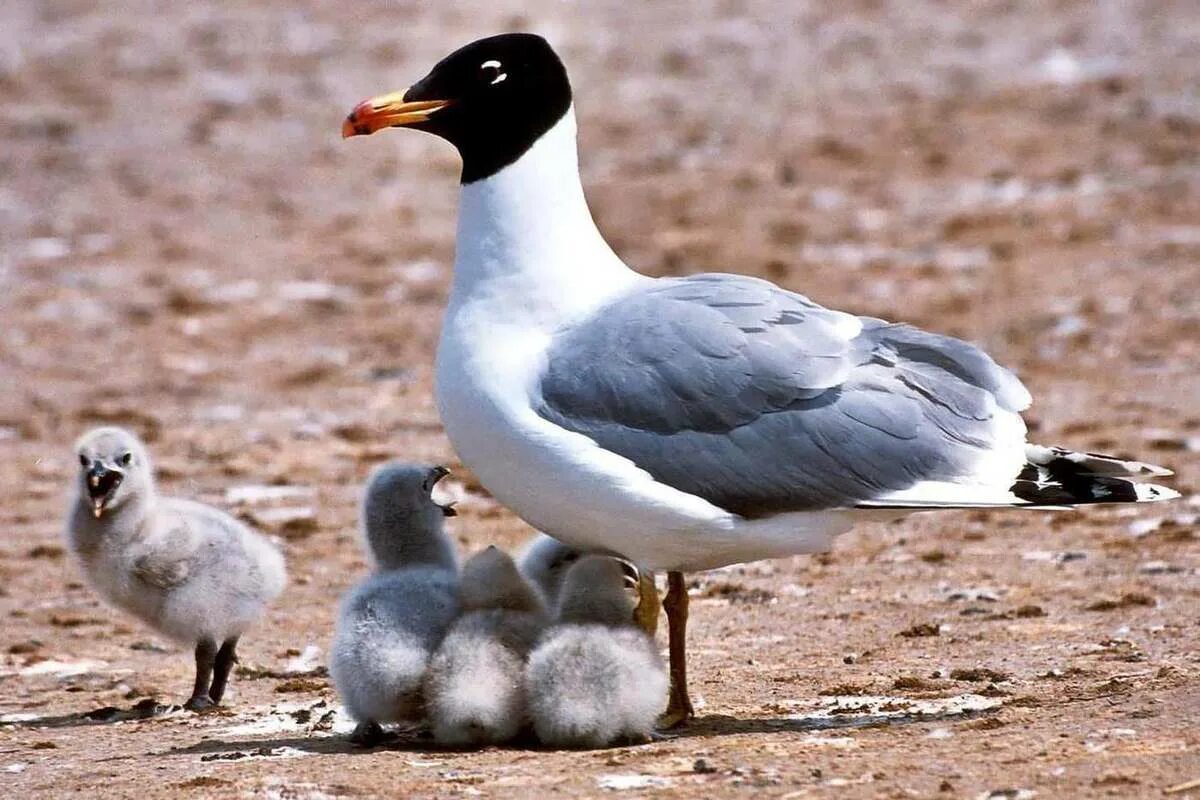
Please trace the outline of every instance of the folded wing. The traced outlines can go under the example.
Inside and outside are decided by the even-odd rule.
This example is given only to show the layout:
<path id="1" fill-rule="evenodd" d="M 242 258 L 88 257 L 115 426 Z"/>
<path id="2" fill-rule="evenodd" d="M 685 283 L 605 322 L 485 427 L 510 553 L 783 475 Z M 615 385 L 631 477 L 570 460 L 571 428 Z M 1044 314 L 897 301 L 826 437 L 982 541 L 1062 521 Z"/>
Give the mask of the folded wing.
<path id="1" fill-rule="evenodd" d="M 1029 404 L 1029 394 L 1017 379 L 980 350 L 960 340 L 830 310 L 761 280 L 731 274 L 658 280 L 645 289 L 619 299 L 554 339 L 535 403 L 539 415 L 633 461 L 659 481 L 745 516 L 873 504 L 919 486 L 949 484 L 984 487 L 981 495 L 1004 497 L 1025 463 L 1024 427 L 1017 413 Z"/>

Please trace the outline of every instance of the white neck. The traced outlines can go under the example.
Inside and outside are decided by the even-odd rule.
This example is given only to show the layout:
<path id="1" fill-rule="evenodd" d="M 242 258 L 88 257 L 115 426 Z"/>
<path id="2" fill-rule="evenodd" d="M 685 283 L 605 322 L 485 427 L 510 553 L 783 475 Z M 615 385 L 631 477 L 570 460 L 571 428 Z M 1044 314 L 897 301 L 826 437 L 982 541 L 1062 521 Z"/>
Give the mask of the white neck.
<path id="1" fill-rule="evenodd" d="M 501 323 L 508 321 L 527 326 L 550 328 L 589 310 L 642 278 L 625 266 L 604 240 L 596 226 L 585 199 L 578 170 L 575 117 L 573 107 L 519 159 L 490 177 L 462 186 L 454 274 L 449 313 L 477 301 L 487 302 Z"/>

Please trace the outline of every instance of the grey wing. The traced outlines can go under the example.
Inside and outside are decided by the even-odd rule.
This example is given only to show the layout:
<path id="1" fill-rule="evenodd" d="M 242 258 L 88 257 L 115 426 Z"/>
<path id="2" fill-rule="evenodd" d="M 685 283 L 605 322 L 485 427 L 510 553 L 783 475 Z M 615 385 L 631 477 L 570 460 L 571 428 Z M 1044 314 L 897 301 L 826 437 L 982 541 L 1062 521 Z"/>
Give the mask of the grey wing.
<path id="1" fill-rule="evenodd" d="M 622 298 L 554 338 L 535 407 L 542 417 L 628 458 L 659 481 L 745 516 L 856 505 L 925 481 L 961 481 L 996 443 L 995 418 L 1027 407 L 1030 396 L 1016 378 L 976 348 L 959 340 L 822 308 L 806 298 L 757 279 L 729 274 L 658 280 L 650 288 Z"/>
<path id="2" fill-rule="evenodd" d="M 191 574 L 196 563 L 200 539 L 195 528 L 205 522 L 196 516 L 195 510 L 207 510 L 201 504 L 172 499 L 162 501 L 155 535 L 146 542 L 146 552 L 134 558 L 133 569 L 138 578 L 152 585 L 166 589 L 181 583 Z"/>
<path id="3" fill-rule="evenodd" d="M 166 589 L 181 583 L 189 575 L 191 552 L 186 553 L 176 550 L 157 550 L 134 559 L 134 572 L 137 577 L 151 585 Z"/>

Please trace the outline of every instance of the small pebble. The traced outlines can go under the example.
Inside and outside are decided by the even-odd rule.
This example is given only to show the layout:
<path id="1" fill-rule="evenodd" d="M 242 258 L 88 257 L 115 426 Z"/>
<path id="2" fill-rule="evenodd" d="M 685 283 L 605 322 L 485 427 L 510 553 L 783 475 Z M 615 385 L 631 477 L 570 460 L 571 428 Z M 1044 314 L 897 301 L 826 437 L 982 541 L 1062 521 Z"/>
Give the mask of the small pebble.
<path id="1" fill-rule="evenodd" d="M 1164 561 L 1151 561 L 1144 563 L 1138 567 L 1138 571 L 1145 574 L 1164 574 L 1185 572 L 1184 568 L 1176 566 Z"/>

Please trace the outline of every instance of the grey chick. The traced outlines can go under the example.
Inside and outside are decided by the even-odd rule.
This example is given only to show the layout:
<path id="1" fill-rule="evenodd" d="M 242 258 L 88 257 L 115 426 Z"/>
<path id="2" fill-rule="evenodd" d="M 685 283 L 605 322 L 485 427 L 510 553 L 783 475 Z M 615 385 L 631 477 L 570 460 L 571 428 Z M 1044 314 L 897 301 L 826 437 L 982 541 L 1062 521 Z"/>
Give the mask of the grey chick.
<path id="1" fill-rule="evenodd" d="M 510 556 L 492 545 L 469 559 L 463 567 L 461 594 L 464 613 L 449 630 L 429 665 L 425 683 L 426 708 L 436 741 L 445 745 L 461 746 L 503 743 L 516 737 L 526 723 L 523 677 L 527 655 L 550 620 L 540 592 L 523 577 Z"/>
<path id="2" fill-rule="evenodd" d="M 538 531 L 522 547 L 517 563 L 522 574 L 538 588 L 549 608 L 557 608 L 562 583 L 567 572 L 583 556 L 591 554 L 608 555 L 620 561 L 629 582 L 636 584 L 639 601 L 634 613 L 634 622 L 652 637 L 656 633 L 661 604 L 656 588 L 654 573 L 639 569 L 630 562 L 612 553 L 580 550 Z"/>
<path id="3" fill-rule="evenodd" d="M 590 555 L 579 560 L 565 575 L 556 621 L 530 655 L 524 676 L 529 710 L 535 733 L 543 744 L 558 747 L 589 748 L 606 746 L 621 740 L 645 740 L 650 736 L 658 716 L 666 707 L 669 684 L 665 667 L 652 637 L 634 622 L 635 602 L 628 589 L 631 584 L 626 565 L 611 557 Z"/>
<path id="4" fill-rule="evenodd" d="M 520 571 L 540 592 L 548 608 L 553 608 L 557 606 L 559 592 L 567 570 L 582 557 L 583 552 L 543 533 L 537 532 L 522 546 L 517 559 L 517 564 Z"/>
<path id="5" fill-rule="evenodd" d="M 75 445 L 80 466 L 67 521 L 67 543 L 93 588 L 107 601 L 138 618 L 163 635 L 195 647 L 196 678 L 187 709 L 201 710 L 221 703 L 236 656 L 236 646 L 242 633 L 262 616 L 268 603 L 279 595 L 287 582 L 283 555 L 264 538 L 221 510 L 187 500 L 157 496 L 151 464 L 143 444 L 128 430 L 106 426 L 86 433 Z"/>
<path id="6" fill-rule="evenodd" d="M 417 721 L 422 713 L 421 684 L 429 658 L 460 611 L 457 561 L 454 549 L 444 530 L 444 517 L 455 515 L 453 507 L 436 504 L 431 495 L 434 485 L 449 472 L 445 467 L 392 463 L 377 468 L 369 478 L 361 511 L 362 535 L 375 571 L 348 592 L 340 607 L 331 653 L 330 676 L 345 706 L 358 725 L 351 740 L 368 745 L 382 735 L 382 724 Z"/>

